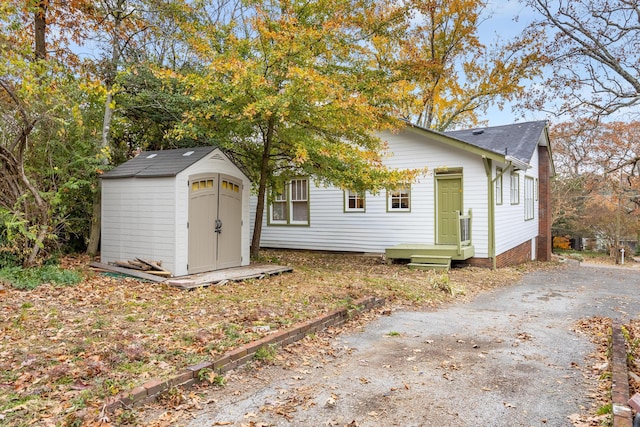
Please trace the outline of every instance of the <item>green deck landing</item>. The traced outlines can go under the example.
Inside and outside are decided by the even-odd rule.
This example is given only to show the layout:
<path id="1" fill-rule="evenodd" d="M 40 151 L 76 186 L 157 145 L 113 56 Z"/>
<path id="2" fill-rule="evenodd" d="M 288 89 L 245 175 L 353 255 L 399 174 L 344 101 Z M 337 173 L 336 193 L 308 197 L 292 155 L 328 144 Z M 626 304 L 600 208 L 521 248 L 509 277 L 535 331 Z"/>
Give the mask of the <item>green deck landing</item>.
<path id="1" fill-rule="evenodd" d="M 400 244 L 386 249 L 385 252 L 386 259 L 388 263 L 392 263 L 396 259 L 402 259 L 411 260 L 412 256 L 436 256 L 449 257 L 453 260 L 465 260 L 474 256 L 475 252 L 473 245 L 466 246 L 462 246 L 458 254 L 458 245 L 440 245 L 418 244 Z"/>

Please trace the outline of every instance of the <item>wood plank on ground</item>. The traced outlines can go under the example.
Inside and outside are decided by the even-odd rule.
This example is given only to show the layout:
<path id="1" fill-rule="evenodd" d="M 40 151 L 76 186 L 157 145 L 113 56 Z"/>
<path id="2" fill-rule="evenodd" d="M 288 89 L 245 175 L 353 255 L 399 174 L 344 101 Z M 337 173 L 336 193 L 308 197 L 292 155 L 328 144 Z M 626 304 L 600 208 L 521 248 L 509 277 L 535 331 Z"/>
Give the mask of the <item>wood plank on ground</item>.
<path id="1" fill-rule="evenodd" d="M 240 281 L 255 278 L 259 278 L 293 271 L 293 267 L 284 266 L 264 265 L 237 267 L 194 275 L 169 279 L 165 283 L 171 286 L 186 290 L 213 285 L 225 283 L 229 281 Z"/>
<path id="2" fill-rule="evenodd" d="M 154 270 L 159 271 L 165 272 L 168 271 L 161 267 L 158 263 L 140 258 L 136 258 L 137 261 L 146 265 Z"/>
<path id="3" fill-rule="evenodd" d="M 130 276 L 147 280 L 159 283 L 165 281 L 166 279 L 165 277 L 161 277 L 140 271 L 129 268 L 124 268 L 112 265 L 105 264 L 97 262 L 90 263 L 90 267 L 98 268 L 103 270 L 125 274 Z"/>

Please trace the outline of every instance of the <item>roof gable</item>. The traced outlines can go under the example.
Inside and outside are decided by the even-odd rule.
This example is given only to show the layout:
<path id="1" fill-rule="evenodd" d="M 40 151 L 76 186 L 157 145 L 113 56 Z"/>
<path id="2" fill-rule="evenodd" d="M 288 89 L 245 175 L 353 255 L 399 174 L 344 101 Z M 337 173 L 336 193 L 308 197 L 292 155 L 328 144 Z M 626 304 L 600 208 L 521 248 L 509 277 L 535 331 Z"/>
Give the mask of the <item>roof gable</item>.
<path id="1" fill-rule="evenodd" d="M 112 170 L 107 172 L 100 177 L 104 179 L 129 178 L 134 177 L 144 178 L 163 177 L 171 177 L 176 175 L 197 162 L 216 149 L 216 147 L 209 146 L 205 147 L 186 148 L 154 151 L 143 152 L 134 158 L 126 162 Z"/>

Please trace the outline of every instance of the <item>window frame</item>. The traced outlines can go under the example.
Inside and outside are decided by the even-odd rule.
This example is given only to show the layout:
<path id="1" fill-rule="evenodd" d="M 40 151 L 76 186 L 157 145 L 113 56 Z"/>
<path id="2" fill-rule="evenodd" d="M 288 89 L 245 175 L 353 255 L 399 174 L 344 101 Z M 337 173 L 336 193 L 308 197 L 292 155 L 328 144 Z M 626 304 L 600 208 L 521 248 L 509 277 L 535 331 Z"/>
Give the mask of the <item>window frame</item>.
<path id="1" fill-rule="evenodd" d="M 516 171 L 512 171 L 510 175 L 510 201 L 511 205 L 516 205 L 520 204 L 520 174 Z"/>
<path id="2" fill-rule="evenodd" d="M 498 167 L 496 169 L 496 178 L 494 188 L 494 196 L 496 205 L 503 205 L 503 169 Z"/>
<path id="3" fill-rule="evenodd" d="M 275 188 L 270 190 L 272 197 L 269 201 L 268 216 L 267 225 L 286 226 L 310 226 L 310 187 L 309 179 L 304 177 L 298 178 L 293 178 L 285 183 L 282 191 L 274 195 Z M 295 208 L 295 203 L 303 203 L 307 205 L 303 208 L 306 212 L 306 220 L 294 220 Z M 279 203 L 284 204 L 284 219 L 274 219 L 274 204 Z M 303 182 L 301 189 L 297 185 Z"/>
<path id="4" fill-rule="evenodd" d="M 351 213 L 366 212 L 366 192 L 360 192 L 349 190 L 344 190 L 344 213 Z M 361 207 L 350 207 L 350 203 L 351 199 L 355 201 L 356 206 L 358 205 L 358 201 L 361 201 Z"/>
<path id="5" fill-rule="evenodd" d="M 400 186 L 392 190 L 387 190 L 387 212 L 411 212 L 411 184 L 405 184 L 407 185 Z M 406 198 L 409 206 L 405 208 L 401 207 L 393 207 L 393 201 L 395 197 L 399 197 L 399 204 L 401 204 L 403 198 Z M 406 196 L 403 196 L 401 193 L 405 192 L 406 189 Z M 400 196 L 395 196 L 394 193 L 400 193 Z"/>
<path id="6" fill-rule="evenodd" d="M 535 182 L 533 177 L 527 176 L 525 174 L 524 193 L 524 217 L 525 221 L 533 220 L 535 217 L 535 194 L 534 196 L 535 188 Z"/>

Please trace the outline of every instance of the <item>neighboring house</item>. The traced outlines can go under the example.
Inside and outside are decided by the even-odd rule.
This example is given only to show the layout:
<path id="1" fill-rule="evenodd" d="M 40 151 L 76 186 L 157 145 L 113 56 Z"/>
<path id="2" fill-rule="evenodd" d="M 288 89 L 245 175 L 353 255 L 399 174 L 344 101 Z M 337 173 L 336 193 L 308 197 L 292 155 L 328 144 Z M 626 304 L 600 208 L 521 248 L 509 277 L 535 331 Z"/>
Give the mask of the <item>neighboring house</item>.
<path id="1" fill-rule="evenodd" d="M 213 147 L 191 148 L 145 152 L 112 170 L 102 175 L 102 216 L 101 259 L 103 263 L 141 258 L 161 262 L 163 267 L 177 276 L 249 264 L 249 202 L 250 180 L 220 149 Z"/>
<path id="2" fill-rule="evenodd" d="M 397 134 L 384 133 L 379 136 L 388 143 L 388 155 L 384 161 L 388 167 L 402 169 L 427 168 L 428 172 L 412 183 L 376 194 L 351 192 L 336 188 L 315 187 L 307 176 L 292 180 L 281 193 L 273 195 L 265 213 L 260 247 L 375 253 L 386 253 L 388 259 L 401 258 L 408 259 L 418 255 L 436 255 L 477 265 L 499 267 L 516 264 L 529 260 L 549 260 L 551 255 L 550 178 L 554 173 L 546 121 L 536 121 L 496 127 L 441 133 L 411 125 Z M 252 200 L 252 221 L 255 213 L 255 196 Z"/>

